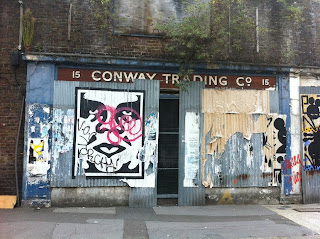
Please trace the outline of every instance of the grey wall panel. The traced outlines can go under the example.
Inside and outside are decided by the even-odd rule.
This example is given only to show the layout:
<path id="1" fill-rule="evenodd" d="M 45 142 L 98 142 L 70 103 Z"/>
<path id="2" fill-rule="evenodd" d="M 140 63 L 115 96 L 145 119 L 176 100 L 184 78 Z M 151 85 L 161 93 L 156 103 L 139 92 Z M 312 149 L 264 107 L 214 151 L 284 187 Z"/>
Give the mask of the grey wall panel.
<path id="1" fill-rule="evenodd" d="M 186 205 L 204 205 L 205 201 L 205 192 L 204 188 L 201 183 L 201 143 L 199 150 L 200 153 L 199 158 L 199 170 L 196 178 L 195 179 L 198 183 L 198 187 L 184 187 L 185 171 L 185 163 L 186 157 L 185 152 L 186 148 L 185 135 L 186 131 L 185 126 L 185 117 L 187 112 L 194 112 L 200 116 L 200 129 L 199 142 L 201 142 L 201 139 L 203 127 L 203 118 L 201 112 L 201 104 L 202 90 L 204 87 L 204 82 L 191 82 L 187 90 L 187 91 L 180 90 L 179 107 L 179 158 L 179 179 L 178 198 L 178 202 L 179 206 Z"/>

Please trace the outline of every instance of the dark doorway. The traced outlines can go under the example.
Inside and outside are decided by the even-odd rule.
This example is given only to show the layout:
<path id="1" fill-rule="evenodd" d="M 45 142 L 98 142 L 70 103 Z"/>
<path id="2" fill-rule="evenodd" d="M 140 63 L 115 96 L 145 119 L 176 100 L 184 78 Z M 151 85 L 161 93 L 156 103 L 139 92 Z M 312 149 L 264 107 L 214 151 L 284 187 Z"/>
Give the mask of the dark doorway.
<path id="1" fill-rule="evenodd" d="M 179 100 L 178 95 L 173 95 L 162 94 L 160 97 L 160 104 L 159 115 L 160 119 L 159 126 L 159 155 L 158 170 L 157 183 L 158 199 L 171 199 L 178 198 L 178 166 L 179 144 Z"/>

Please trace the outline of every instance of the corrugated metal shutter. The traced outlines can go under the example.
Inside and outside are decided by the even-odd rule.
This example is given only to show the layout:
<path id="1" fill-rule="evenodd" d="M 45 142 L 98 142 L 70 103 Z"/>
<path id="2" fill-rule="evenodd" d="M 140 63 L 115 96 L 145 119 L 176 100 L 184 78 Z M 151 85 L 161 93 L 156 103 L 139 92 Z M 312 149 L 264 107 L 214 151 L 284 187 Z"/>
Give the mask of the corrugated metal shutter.
<path id="1" fill-rule="evenodd" d="M 92 82 L 55 81 L 54 88 L 54 93 L 53 114 L 58 114 L 69 115 L 75 119 L 75 88 L 78 87 L 98 89 L 136 90 L 145 91 L 144 117 L 148 117 L 151 113 L 158 114 L 159 110 L 159 101 L 160 81 L 141 80 L 135 80 L 134 84 L 115 83 L 103 82 Z M 117 186 L 127 186 L 127 184 L 122 182 L 118 179 L 98 178 L 86 178 L 83 174 L 72 179 L 72 170 L 73 148 L 72 148 L 62 153 L 52 151 L 52 161 L 51 187 L 84 187 Z M 156 205 L 156 188 L 131 188 L 130 199 L 130 206 L 135 207 L 151 207 Z M 53 149 L 56 145 L 53 139 Z M 73 138 L 69 140 L 73 143 Z"/>
<path id="2" fill-rule="evenodd" d="M 320 171 L 316 169 L 309 170 L 305 170 L 303 166 L 302 171 L 302 176 L 303 198 L 303 202 L 307 204 L 314 203 L 320 203 Z M 317 98 L 320 97 L 320 87 L 300 87 L 300 95 L 314 95 L 314 94 L 318 95 Z M 300 156 L 301 154 L 301 161 L 302 161 L 304 167 L 306 164 L 307 159 L 305 158 L 304 151 L 305 144 L 303 140 L 304 136 L 302 130 L 301 133 L 301 151 Z M 311 141 L 315 141 L 314 136 L 316 132 L 311 132 L 309 133 L 313 134 Z M 302 101 L 301 103 L 302 98 L 300 97 L 300 106 L 302 105 Z M 310 143 L 310 141 L 306 141 L 306 143 Z M 296 180 L 294 177 L 293 180 Z"/>
<path id="3" fill-rule="evenodd" d="M 180 123 L 179 128 L 180 135 L 179 136 L 179 179 L 178 202 L 179 206 L 187 205 L 186 206 L 205 205 L 205 192 L 201 182 L 201 144 L 196 145 L 196 148 L 190 148 L 195 146 L 187 140 L 193 137 L 197 137 L 197 131 L 199 131 L 198 142 L 201 142 L 203 124 L 203 120 L 201 112 L 201 91 L 204 87 L 204 82 L 191 82 L 186 91 L 180 90 L 179 103 L 180 101 L 179 110 L 179 119 Z M 195 131 L 190 127 L 195 127 L 199 129 Z M 198 151 L 198 155 L 191 155 Z M 186 166 L 188 170 L 185 170 Z M 193 175 L 187 175 L 191 173 Z"/>

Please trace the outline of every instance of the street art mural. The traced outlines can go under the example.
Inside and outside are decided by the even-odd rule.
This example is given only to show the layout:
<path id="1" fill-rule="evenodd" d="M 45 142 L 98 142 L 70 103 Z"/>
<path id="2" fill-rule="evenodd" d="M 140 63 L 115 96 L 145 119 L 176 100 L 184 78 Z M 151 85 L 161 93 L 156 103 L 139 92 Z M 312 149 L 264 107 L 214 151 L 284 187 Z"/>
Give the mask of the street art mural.
<path id="1" fill-rule="evenodd" d="M 144 92 L 138 91 L 127 91 L 96 89 L 90 89 L 76 88 L 76 108 L 75 125 L 74 148 L 74 154 L 73 177 L 83 173 L 88 177 L 107 177 L 130 178 L 144 178 L 144 163 L 139 158 L 139 151 L 143 144 L 144 124 L 143 120 L 144 108 Z"/>
<path id="2" fill-rule="evenodd" d="M 286 134 L 287 134 L 285 125 L 285 121 L 286 117 L 281 115 L 275 114 L 270 114 L 266 116 L 267 118 L 267 129 L 265 133 L 263 133 L 263 141 L 264 159 L 264 163 L 263 172 L 272 172 L 272 181 L 268 184 L 274 186 L 281 185 L 282 179 L 281 168 L 281 164 L 285 161 L 286 155 Z"/>
<path id="3" fill-rule="evenodd" d="M 303 152 L 303 156 L 304 170 L 308 171 L 313 170 L 320 170 L 320 146 L 319 148 L 320 142 L 320 113 L 319 109 L 320 103 L 320 95 L 314 94 L 302 94 L 301 97 L 301 102 L 302 110 L 301 108 L 302 126 Z"/>

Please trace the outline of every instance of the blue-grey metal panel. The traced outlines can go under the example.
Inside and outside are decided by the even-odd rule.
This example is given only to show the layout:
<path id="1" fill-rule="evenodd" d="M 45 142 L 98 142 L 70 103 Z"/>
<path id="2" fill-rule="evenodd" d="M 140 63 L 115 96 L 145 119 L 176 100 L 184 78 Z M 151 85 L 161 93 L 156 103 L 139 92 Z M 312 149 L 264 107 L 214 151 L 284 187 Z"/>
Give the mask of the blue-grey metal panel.
<path id="1" fill-rule="evenodd" d="M 159 110 L 159 81 L 135 80 L 134 84 L 113 83 L 101 82 L 82 82 L 60 81 L 56 81 L 54 87 L 54 99 L 53 110 L 62 110 L 65 114 L 69 109 L 69 112 L 75 109 L 75 87 L 85 87 L 105 89 L 141 90 L 145 90 L 145 117 L 152 113 L 158 114 Z M 88 179 L 83 175 L 72 178 L 72 166 L 73 148 L 68 151 L 57 155 L 52 154 L 52 168 L 51 183 L 52 187 L 86 187 L 109 186 L 127 186 L 127 184 L 122 182 L 117 179 L 108 179 L 104 178 Z M 156 188 L 133 188 L 130 197 L 132 201 L 130 203 L 131 206 L 137 206 L 151 207 L 156 205 Z M 139 204 L 134 203 L 139 201 Z"/>
<path id="2" fill-rule="evenodd" d="M 320 171 L 318 170 L 307 171 L 302 168 L 302 182 L 303 198 L 303 202 L 307 204 L 314 203 L 320 203 Z M 300 87 L 300 95 L 303 94 L 320 94 L 320 87 Z M 304 164 L 304 157 L 303 146 L 304 148 L 303 139 L 303 133 L 301 130 L 301 160 Z M 301 105 L 301 98 L 300 100 L 300 107 Z M 300 109 L 301 111 L 301 106 Z"/>
<path id="3" fill-rule="evenodd" d="M 205 205 L 205 191 L 203 186 L 201 182 L 201 143 L 199 150 L 200 153 L 199 158 L 199 170 L 196 177 L 195 181 L 197 181 L 198 187 L 184 187 L 185 171 L 185 160 L 187 159 L 185 153 L 186 148 L 185 135 L 186 131 L 185 126 L 185 117 L 187 112 L 194 112 L 200 116 L 200 127 L 199 142 L 201 142 L 201 139 L 203 127 L 203 119 L 201 111 L 202 107 L 201 101 L 202 94 L 202 90 L 204 87 L 204 82 L 191 82 L 186 91 L 180 89 L 179 102 L 179 163 L 178 204 L 180 206 L 188 206 Z"/>
<path id="4" fill-rule="evenodd" d="M 291 126 L 290 104 L 290 94 L 289 79 L 289 75 L 285 73 L 277 75 L 277 81 L 279 93 L 280 114 L 285 115 L 286 115 L 286 125 L 287 129 Z M 282 189 L 282 193 L 286 195 L 289 195 L 292 190 L 292 185 L 290 177 L 291 177 L 291 168 L 290 168 L 286 170 L 282 170 L 283 185 Z M 291 134 L 290 130 L 288 130 L 287 131 L 286 139 L 287 138 L 286 158 L 289 159 L 292 157 L 291 152 Z"/>
<path id="5" fill-rule="evenodd" d="M 41 62 L 28 62 L 27 67 L 27 91 L 26 104 L 30 104 L 35 103 L 52 105 L 53 97 L 53 88 L 55 65 L 51 63 Z"/>
<path id="6" fill-rule="evenodd" d="M 23 192 L 22 197 L 23 201 L 29 201 L 33 204 L 43 204 L 50 205 L 50 182 L 49 178 L 50 174 L 50 168 L 48 171 L 47 176 L 43 177 L 43 175 L 33 176 L 29 176 L 27 165 L 28 163 L 28 150 L 27 145 L 32 138 L 45 138 L 51 133 L 47 131 L 48 135 L 43 135 L 45 130 L 40 127 L 44 126 L 48 126 L 50 121 L 50 108 L 52 107 L 53 95 L 53 84 L 54 80 L 53 78 L 55 67 L 53 63 L 35 62 L 27 62 L 27 82 L 26 86 L 25 127 L 24 142 L 25 140 L 23 169 L 24 171 L 22 188 L 23 186 Z M 48 147 L 50 152 L 51 142 L 49 137 L 47 148 Z"/>
<path id="7" fill-rule="evenodd" d="M 269 97 L 270 101 L 269 106 L 270 104 L 270 113 L 279 113 L 279 91 L 273 90 L 272 89 L 269 93 Z"/>

